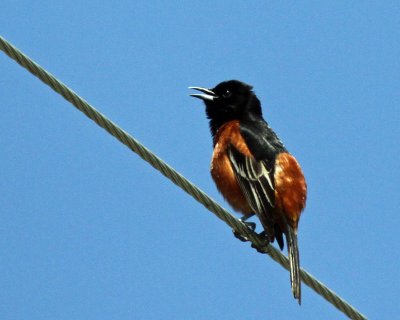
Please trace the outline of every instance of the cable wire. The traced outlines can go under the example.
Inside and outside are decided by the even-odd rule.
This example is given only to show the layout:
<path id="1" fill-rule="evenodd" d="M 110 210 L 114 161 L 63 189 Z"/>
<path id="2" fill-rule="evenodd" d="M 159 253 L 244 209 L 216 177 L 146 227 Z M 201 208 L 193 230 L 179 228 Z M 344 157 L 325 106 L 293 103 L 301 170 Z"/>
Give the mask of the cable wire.
<path id="1" fill-rule="evenodd" d="M 287 257 L 285 256 L 273 246 L 264 244 L 265 239 L 249 228 L 241 221 L 233 216 L 205 193 L 158 157 L 130 135 L 108 119 L 78 95 L 11 44 L 0 36 L 0 49 L 7 55 L 62 96 L 79 110 L 101 127 L 129 148 L 175 184 L 181 188 L 227 224 L 238 233 L 247 239 L 287 270 L 289 270 L 289 263 Z M 367 319 L 366 317 L 334 292 L 319 281 L 303 269 L 301 269 L 301 278 L 304 283 L 349 317 L 356 320 Z"/>

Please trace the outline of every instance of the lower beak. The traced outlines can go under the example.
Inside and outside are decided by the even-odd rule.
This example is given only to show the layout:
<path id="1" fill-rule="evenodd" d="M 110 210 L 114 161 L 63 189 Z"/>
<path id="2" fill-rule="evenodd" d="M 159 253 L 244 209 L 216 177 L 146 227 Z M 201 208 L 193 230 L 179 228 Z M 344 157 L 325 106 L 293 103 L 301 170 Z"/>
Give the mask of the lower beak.
<path id="1" fill-rule="evenodd" d="M 213 101 L 217 96 L 214 92 L 209 89 L 204 88 L 200 87 L 189 87 L 189 89 L 193 89 L 205 93 L 203 94 L 190 94 L 190 96 L 201 99 L 205 101 Z"/>

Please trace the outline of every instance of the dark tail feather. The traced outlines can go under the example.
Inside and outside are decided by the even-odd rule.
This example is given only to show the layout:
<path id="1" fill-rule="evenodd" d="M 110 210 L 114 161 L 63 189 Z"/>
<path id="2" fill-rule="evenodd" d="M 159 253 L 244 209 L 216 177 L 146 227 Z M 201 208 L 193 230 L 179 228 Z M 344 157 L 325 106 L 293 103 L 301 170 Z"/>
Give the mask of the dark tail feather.
<path id="1" fill-rule="evenodd" d="M 282 235 L 283 233 L 281 229 L 278 224 L 275 224 L 274 229 L 275 239 L 276 239 L 281 250 L 283 250 L 284 246 L 283 236 Z"/>
<path id="2" fill-rule="evenodd" d="M 300 267 L 299 254 L 297 236 L 297 231 L 290 226 L 288 226 L 286 236 L 290 266 L 290 276 L 292 291 L 294 298 L 298 300 L 299 304 L 301 304 L 301 286 Z"/>

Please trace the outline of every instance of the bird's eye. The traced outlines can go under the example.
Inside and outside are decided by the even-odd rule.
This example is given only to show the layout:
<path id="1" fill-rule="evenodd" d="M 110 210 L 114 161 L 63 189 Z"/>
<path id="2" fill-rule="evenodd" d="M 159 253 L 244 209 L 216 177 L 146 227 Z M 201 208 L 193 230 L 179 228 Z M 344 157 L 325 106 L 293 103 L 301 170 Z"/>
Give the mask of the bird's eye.
<path id="1" fill-rule="evenodd" d="M 231 92 L 228 90 L 227 90 L 221 95 L 225 98 L 229 98 L 231 96 Z"/>

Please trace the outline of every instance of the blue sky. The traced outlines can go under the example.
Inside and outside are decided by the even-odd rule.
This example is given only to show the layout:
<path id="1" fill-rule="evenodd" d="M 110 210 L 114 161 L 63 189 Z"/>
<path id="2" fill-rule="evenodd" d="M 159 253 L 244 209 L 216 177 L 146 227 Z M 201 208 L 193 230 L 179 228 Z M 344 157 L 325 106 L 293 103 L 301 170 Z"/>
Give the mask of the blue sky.
<path id="1" fill-rule="evenodd" d="M 208 173 L 212 147 L 203 107 L 200 101 L 188 97 L 188 85 L 211 87 L 223 80 L 239 79 L 252 84 L 263 105 L 264 116 L 302 165 L 309 185 L 308 203 L 300 223 L 299 236 L 302 266 L 369 317 L 387 319 L 400 312 L 398 301 L 400 262 L 398 233 L 400 202 L 399 198 L 400 120 L 400 3 L 396 1 L 277 2 L 248 1 L 200 2 L 164 1 L 84 1 L 4 1 L 0 7 L 1 34 L 226 207 Z M 288 273 L 266 256 L 261 255 L 235 239 L 226 225 L 81 114 L 59 96 L 4 55 L 0 53 L 2 120 L 0 124 L 0 211 L 0 319 L 344 319 L 343 315 L 303 284 L 303 303 L 300 308 L 291 296 Z"/>

